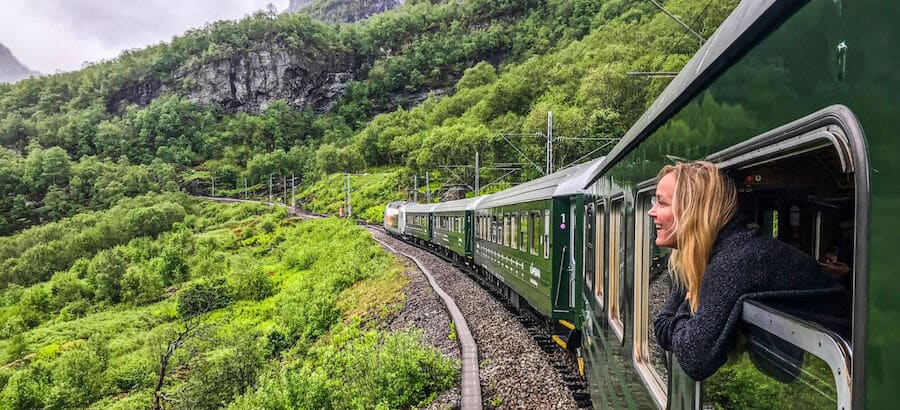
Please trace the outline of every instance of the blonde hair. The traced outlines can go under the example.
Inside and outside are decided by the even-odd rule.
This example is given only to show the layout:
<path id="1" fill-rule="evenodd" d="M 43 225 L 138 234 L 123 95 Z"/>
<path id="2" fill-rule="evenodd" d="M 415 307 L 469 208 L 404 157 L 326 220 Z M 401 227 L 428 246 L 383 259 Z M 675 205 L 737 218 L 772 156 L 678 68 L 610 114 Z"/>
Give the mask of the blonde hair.
<path id="1" fill-rule="evenodd" d="M 664 166 L 657 177 L 657 182 L 670 173 L 675 176 L 675 186 L 673 194 L 674 233 L 677 245 L 669 259 L 669 268 L 675 278 L 690 294 L 689 298 L 691 311 L 695 313 L 699 305 L 700 285 L 707 267 L 714 242 L 719 232 L 737 213 L 738 209 L 736 189 L 733 181 L 710 162 L 702 161 Z"/>

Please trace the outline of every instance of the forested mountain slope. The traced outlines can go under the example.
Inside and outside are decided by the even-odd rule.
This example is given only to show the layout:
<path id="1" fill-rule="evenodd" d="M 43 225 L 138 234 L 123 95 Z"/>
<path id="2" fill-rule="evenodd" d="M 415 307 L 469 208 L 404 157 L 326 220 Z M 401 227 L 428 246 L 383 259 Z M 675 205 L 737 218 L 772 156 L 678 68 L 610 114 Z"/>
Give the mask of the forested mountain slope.
<path id="1" fill-rule="evenodd" d="M 547 111 L 554 111 L 556 136 L 618 139 L 669 80 L 627 74 L 634 71 L 676 71 L 700 45 L 696 39 L 649 2 L 536 0 L 472 1 L 443 3 L 413 2 L 353 24 L 335 25 L 318 21 L 303 13 L 274 15 L 260 12 L 237 22 L 219 22 L 188 32 L 166 44 L 124 52 L 119 58 L 67 73 L 0 86 L 0 171 L 0 183 L 8 194 L 0 202 L 0 233 L 6 233 L 88 209 L 101 209 L 112 202 L 93 199 L 95 176 L 118 166 L 131 180 L 111 186 L 127 196 L 143 189 L 181 188 L 210 193 L 213 180 L 222 193 L 263 192 L 270 176 L 296 176 L 306 183 L 332 172 L 360 172 L 371 166 L 404 166 L 408 175 L 423 175 L 427 170 L 448 183 L 471 185 L 471 174 L 458 166 L 472 164 L 474 151 L 481 151 L 483 164 L 526 161 L 500 134 L 532 134 L 546 130 Z M 708 37 L 735 4 L 734 0 L 691 1 L 669 0 L 663 6 Z M 557 145 L 556 167 L 603 153 L 595 142 L 568 140 Z M 543 143 L 539 138 L 513 137 L 511 142 L 532 158 L 542 158 Z M 540 166 L 527 165 L 508 183 L 532 178 L 540 173 Z M 406 178 L 397 190 L 409 190 L 412 181 Z"/>
<path id="2" fill-rule="evenodd" d="M 677 72 L 699 46 L 699 41 L 651 3 L 622 0 L 475 0 L 443 2 L 414 1 L 352 24 L 324 23 L 305 14 L 255 14 L 237 22 L 218 22 L 186 33 L 169 43 L 123 52 L 119 58 L 71 72 L 0 85 L 0 335 L 0 408 L 85 408 L 108 409 L 185 408 L 407 408 L 424 405 L 458 378 L 458 364 L 422 344 L 420 333 L 384 333 L 380 323 L 403 305 L 403 270 L 349 220 L 295 221 L 273 206 L 203 204 L 183 192 L 263 198 L 271 190 L 289 197 L 288 177 L 297 176 L 297 194 L 304 206 L 320 212 L 336 212 L 344 197 L 343 183 L 350 178 L 354 214 L 377 220 L 385 202 L 404 197 L 417 186 L 420 198 L 446 185 L 471 185 L 473 153 L 480 152 L 483 167 L 505 162 L 529 164 L 509 178 L 487 169 L 481 178 L 507 184 L 539 176 L 543 151 L 544 142 L 534 134 L 546 130 L 547 112 L 553 111 L 555 136 L 618 139 L 666 85 L 668 78 L 633 75 L 638 71 Z M 668 0 L 663 6 L 707 38 L 736 4 L 736 0 Z M 556 167 L 602 154 L 611 147 L 595 140 L 561 140 L 556 147 Z M 673 143 L 727 131 L 726 125 L 710 123 L 707 130 L 670 130 Z M 732 109 L 727 103 L 708 100 L 698 110 Z M 420 177 L 428 171 L 431 179 L 427 188 Z M 314 4 L 370 4 L 321 1 Z"/>

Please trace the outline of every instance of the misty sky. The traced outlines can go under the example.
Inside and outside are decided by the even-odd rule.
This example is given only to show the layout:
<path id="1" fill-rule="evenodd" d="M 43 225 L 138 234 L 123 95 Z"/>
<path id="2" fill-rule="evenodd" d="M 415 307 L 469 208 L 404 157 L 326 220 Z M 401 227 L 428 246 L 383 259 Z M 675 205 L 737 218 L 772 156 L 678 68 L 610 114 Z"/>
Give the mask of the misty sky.
<path id="1" fill-rule="evenodd" d="M 161 42 L 166 42 L 189 29 L 201 27 L 207 22 L 228 19 L 238 19 L 272 3 L 279 12 L 285 10 L 290 0 L 31 0 L 0 0 L 0 42 L 9 48 L 19 61 L 29 68 L 46 74 L 79 69 L 83 63 L 115 58 L 124 49 L 140 48 Z"/>

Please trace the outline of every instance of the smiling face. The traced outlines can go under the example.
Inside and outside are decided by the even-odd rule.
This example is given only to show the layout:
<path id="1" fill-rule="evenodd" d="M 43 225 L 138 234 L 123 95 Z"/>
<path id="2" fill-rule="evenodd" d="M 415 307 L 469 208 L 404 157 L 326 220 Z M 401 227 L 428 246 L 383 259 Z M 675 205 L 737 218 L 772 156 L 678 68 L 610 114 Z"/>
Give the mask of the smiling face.
<path id="1" fill-rule="evenodd" d="M 675 185 L 676 181 L 674 173 L 668 173 L 661 179 L 657 185 L 655 199 L 655 205 L 648 211 L 648 215 L 653 218 L 656 230 L 656 245 L 660 247 L 677 248 L 677 243 L 674 230 L 675 222 L 675 218 L 673 202 Z"/>

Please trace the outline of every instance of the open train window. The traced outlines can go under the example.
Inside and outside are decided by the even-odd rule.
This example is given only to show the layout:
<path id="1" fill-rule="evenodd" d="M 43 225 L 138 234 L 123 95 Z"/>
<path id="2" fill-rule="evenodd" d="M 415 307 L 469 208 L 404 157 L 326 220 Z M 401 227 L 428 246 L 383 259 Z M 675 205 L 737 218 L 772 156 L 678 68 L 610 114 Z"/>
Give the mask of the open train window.
<path id="1" fill-rule="evenodd" d="M 608 319 L 614 332 L 621 342 L 624 335 L 624 328 L 620 309 L 621 305 L 622 289 L 624 285 L 622 264 L 624 261 L 624 245 L 622 236 L 624 219 L 624 198 L 620 197 L 611 201 L 609 221 L 608 262 L 609 282 Z"/>
<path id="2" fill-rule="evenodd" d="M 668 272 L 667 264 L 670 250 L 655 245 L 656 233 L 654 224 L 648 213 L 652 206 L 652 198 L 655 194 L 655 179 L 638 185 L 635 210 L 635 243 L 634 318 L 634 332 L 633 355 L 635 369 L 660 409 L 666 405 L 668 378 L 668 370 L 665 352 L 656 341 L 653 329 L 652 322 L 664 306 L 671 291 L 671 278 Z"/>
<path id="3" fill-rule="evenodd" d="M 765 305 L 744 305 L 741 324 L 748 352 L 736 362 L 721 369 L 704 383 L 703 405 L 724 406 L 741 397 L 754 396 L 776 380 L 780 397 L 800 403 L 800 407 L 854 408 L 860 406 L 860 398 L 851 397 L 851 386 L 860 383 L 863 362 L 850 360 L 861 357 L 865 332 L 860 324 L 865 323 L 866 252 L 868 228 L 868 161 L 862 134 L 854 116 L 844 106 L 833 106 L 708 157 L 737 182 L 742 213 L 750 217 L 762 231 L 823 261 L 826 256 L 834 262 L 825 268 L 854 294 L 853 330 L 852 344 L 836 334 L 815 324 L 798 319 Z M 744 373 L 746 381 L 741 389 L 728 388 L 726 379 L 736 372 Z"/>

